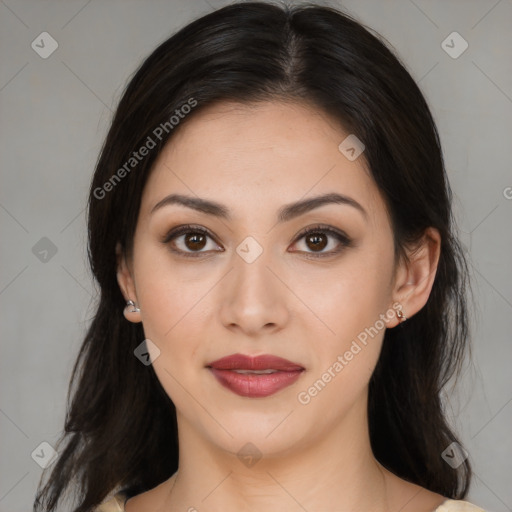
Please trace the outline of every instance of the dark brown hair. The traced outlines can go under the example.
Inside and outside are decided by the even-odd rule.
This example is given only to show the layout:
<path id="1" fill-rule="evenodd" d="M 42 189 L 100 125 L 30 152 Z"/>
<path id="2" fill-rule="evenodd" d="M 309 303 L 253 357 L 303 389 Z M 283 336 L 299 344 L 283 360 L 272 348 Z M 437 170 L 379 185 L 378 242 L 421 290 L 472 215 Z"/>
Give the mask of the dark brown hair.
<path id="1" fill-rule="evenodd" d="M 33 511 L 52 511 L 71 487 L 80 501 L 73 512 L 86 512 L 101 502 L 118 485 L 132 496 L 152 488 L 169 478 L 178 469 L 178 443 L 175 407 L 160 384 L 152 367 L 142 365 L 133 352 L 144 338 L 142 325 L 127 322 L 122 314 L 125 303 L 116 279 L 116 241 L 129 253 L 131 249 L 143 190 L 156 158 L 175 130 L 164 131 L 159 139 L 154 132 L 193 98 L 197 105 L 178 123 L 180 128 L 205 106 L 226 100 L 243 102 L 286 100 L 309 102 L 338 121 L 365 144 L 364 158 L 390 212 L 397 252 L 421 237 L 427 227 L 435 227 L 441 235 L 441 253 L 432 292 L 424 308 L 402 325 L 385 333 L 381 355 L 370 381 L 368 410 L 371 446 L 378 461 L 398 476 L 449 498 L 460 499 L 467 495 L 472 470 L 467 460 L 455 470 L 440 457 L 444 449 L 457 439 L 445 419 L 440 392 L 451 377 L 459 374 L 468 339 L 466 296 L 468 288 L 466 259 L 454 234 L 450 190 L 436 126 L 422 93 L 403 65 L 381 39 L 351 17 L 333 8 L 313 5 L 280 6 L 267 3 L 247 2 L 226 6 L 190 23 L 155 49 L 131 78 L 118 106 L 95 169 L 88 204 L 89 261 L 100 290 L 96 313 L 85 337 L 70 382 L 65 429 L 58 445 L 59 456 L 44 487 L 41 480 Z M 112 179 L 151 135 L 156 146 L 118 181 Z"/>

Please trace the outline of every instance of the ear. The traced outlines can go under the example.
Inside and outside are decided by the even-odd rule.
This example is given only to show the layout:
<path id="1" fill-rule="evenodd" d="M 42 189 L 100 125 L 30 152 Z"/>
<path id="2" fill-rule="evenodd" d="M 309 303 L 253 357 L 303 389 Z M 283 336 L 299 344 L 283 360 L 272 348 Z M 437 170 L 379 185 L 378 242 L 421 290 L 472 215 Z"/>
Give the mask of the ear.
<path id="1" fill-rule="evenodd" d="M 130 263 L 126 255 L 122 250 L 121 244 L 118 242 L 116 245 L 117 271 L 117 280 L 123 295 L 126 301 L 131 300 L 137 305 L 138 304 L 135 283 Z M 141 321 L 140 312 L 136 312 L 132 306 L 132 308 L 126 307 L 124 313 L 126 319 L 132 322 L 137 323 Z"/>
<path id="2" fill-rule="evenodd" d="M 437 271 L 441 247 L 441 238 L 437 229 L 430 227 L 425 230 L 423 237 L 417 244 L 407 250 L 407 261 L 401 261 L 396 275 L 393 294 L 398 305 L 393 305 L 394 310 L 401 309 L 406 318 L 410 318 L 424 307 L 430 295 Z M 396 317 L 388 323 L 388 327 L 393 327 L 401 321 Z"/>

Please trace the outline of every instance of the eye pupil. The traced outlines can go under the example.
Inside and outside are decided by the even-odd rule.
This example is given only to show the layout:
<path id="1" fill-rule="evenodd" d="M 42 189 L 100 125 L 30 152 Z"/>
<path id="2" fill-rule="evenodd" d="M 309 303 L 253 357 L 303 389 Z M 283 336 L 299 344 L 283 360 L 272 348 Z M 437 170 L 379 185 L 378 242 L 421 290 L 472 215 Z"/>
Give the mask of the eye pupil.
<path id="1" fill-rule="evenodd" d="M 313 247 L 309 247 L 315 249 L 323 250 L 327 244 L 326 236 L 322 234 L 316 233 L 312 234 L 310 234 L 307 238 L 307 242 L 313 241 Z M 319 239 L 323 239 L 324 240 L 319 242 Z"/>
<path id="2" fill-rule="evenodd" d="M 199 250 L 203 248 L 204 248 L 205 242 L 205 235 L 198 233 L 190 233 L 192 234 L 187 234 L 185 237 L 185 243 L 189 249 Z M 202 239 L 203 240 L 198 242 L 198 239 Z M 191 243 L 192 247 L 188 245 Z M 199 246 L 196 245 L 199 244 Z"/>

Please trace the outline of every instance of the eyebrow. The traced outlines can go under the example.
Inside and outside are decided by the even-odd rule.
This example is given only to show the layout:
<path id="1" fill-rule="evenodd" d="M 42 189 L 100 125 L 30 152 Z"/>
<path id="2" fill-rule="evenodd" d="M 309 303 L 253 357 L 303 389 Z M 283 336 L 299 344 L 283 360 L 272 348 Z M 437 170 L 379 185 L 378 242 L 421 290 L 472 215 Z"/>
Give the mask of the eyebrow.
<path id="1" fill-rule="evenodd" d="M 303 214 L 312 210 L 328 204 L 341 204 L 351 206 L 358 210 L 367 221 L 368 215 L 365 209 L 355 200 L 350 197 L 336 193 L 328 193 L 326 194 L 299 201 L 285 205 L 279 209 L 277 217 L 279 223 L 291 220 Z M 176 204 L 184 206 L 206 214 L 227 220 L 231 220 L 231 216 L 228 208 L 217 202 L 201 198 L 177 194 L 171 194 L 159 201 L 152 209 L 150 214 L 166 206 Z"/>

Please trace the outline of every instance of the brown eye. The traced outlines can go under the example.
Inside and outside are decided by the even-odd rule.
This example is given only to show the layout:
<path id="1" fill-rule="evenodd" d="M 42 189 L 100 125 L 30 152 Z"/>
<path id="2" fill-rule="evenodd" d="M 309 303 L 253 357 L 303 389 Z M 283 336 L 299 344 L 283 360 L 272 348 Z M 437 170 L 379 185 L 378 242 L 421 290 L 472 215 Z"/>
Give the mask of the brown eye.
<path id="1" fill-rule="evenodd" d="M 321 233 L 311 233 L 305 237 L 306 243 L 308 247 L 315 251 L 320 251 L 326 247 L 328 243 L 328 238 L 325 234 Z"/>
<path id="2" fill-rule="evenodd" d="M 187 257 L 198 257 L 203 256 L 210 252 L 209 250 L 203 250 L 208 244 L 209 239 L 213 241 L 213 238 L 208 231 L 201 227 L 189 225 L 184 225 L 172 230 L 166 234 L 162 240 L 161 240 L 163 244 L 168 245 L 170 250 L 174 253 Z M 217 245 L 213 243 L 214 251 Z"/>
<path id="3" fill-rule="evenodd" d="M 325 257 L 332 256 L 342 251 L 346 247 L 351 247 L 353 243 L 351 239 L 343 232 L 327 226 L 320 225 L 306 229 L 298 235 L 296 244 L 303 239 L 306 250 L 297 252 L 303 252 L 309 257 Z M 324 251 L 324 249 L 330 245 L 333 247 L 329 250 Z M 338 243 L 331 243 L 331 240 L 337 240 Z"/>
<path id="4" fill-rule="evenodd" d="M 190 233 L 184 236 L 184 242 L 185 246 L 191 250 L 195 251 L 203 249 L 206 244 L 206 235 L 199 233 Z"/>

